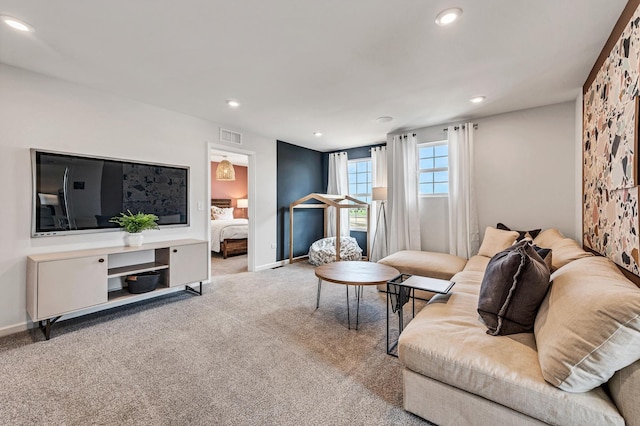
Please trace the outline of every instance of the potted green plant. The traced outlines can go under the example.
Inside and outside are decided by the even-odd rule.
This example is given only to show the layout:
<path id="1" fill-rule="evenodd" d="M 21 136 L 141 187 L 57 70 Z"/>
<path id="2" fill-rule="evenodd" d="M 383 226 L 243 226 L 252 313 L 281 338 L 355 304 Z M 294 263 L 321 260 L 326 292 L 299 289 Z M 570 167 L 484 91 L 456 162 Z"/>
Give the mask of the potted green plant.
<path id="1" fill-rule="evenodd" d="M 129 209 L 126 213 L 120 213 L 120 216 L 111 217 L 110 222 L 118 224 L 127 234 L 125 240 L 128 246 L 138 246 L 142 245 L 143 239 L 142 231 L 149 229 L 159 229 L 157 222 L 159 218 L 153 214 L 147 214 L 140 212 L 133 214 Z"/>

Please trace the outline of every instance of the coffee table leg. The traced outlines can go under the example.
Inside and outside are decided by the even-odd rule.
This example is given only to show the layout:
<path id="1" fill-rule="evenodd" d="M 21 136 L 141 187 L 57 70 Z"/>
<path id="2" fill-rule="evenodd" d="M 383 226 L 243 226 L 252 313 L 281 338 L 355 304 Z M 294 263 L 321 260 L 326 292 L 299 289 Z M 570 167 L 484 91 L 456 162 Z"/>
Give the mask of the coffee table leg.
<path id="1" fill-rule="evenodd" d="M 322 279 L 319 279 L 318 282 L 317 296 L 317 300 L 316 309 L 320 308 L 319 307 L 320 295 L 321 291 L 321 287 Z"/>
<path id="2" fill-rule="evenodd" d="M 350 315 L 349 298 L 349 287 L 348 285 L 344 286 L 346 287 L 347 303 L 348 322 L 348 329 L 352 329 L 350 327 Z"/>
<path id="3" fill-rule="evenodd" d="M 359 320 L 359 304 L 362 290 L 362 286 L 355 286 L 357 302 L 356 324 L 356 328 L 354 329 L 358 330 Z"/>

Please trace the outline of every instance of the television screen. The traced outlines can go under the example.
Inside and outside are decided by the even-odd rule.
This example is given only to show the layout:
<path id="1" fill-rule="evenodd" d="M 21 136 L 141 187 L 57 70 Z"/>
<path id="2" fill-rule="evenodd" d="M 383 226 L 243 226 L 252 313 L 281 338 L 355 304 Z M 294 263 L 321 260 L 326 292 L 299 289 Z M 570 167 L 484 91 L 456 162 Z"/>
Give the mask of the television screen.
<path id="1" fill-rule="evenodd" d="M 118 229 L 118 225 L 108 221 L 113 217 L 128 211 L 150 213 L 159 216 L 159 226 L 189 224 L 188 199 L 189 167 L 163 165 L 112 159 L 97 158 L 71 154 L 50 152 L 32 149 L 32 165 L 34 184 L 32 236 L 47 236 L 78 232 L 95 232 Z"/>

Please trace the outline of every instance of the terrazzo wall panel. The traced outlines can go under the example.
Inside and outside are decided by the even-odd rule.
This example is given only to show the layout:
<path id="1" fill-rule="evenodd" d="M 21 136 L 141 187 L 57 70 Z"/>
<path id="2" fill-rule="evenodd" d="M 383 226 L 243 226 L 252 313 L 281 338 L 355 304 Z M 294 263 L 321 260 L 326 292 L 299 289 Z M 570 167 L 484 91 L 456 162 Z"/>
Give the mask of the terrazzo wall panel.
<path id="1" fill-rule="evenodd" d="M 640 7 L 635 12 L 584 95 L 583 155 L 583 238 L 585 246 L 609 258 L 622 267 L 640 276 L 639 261 L 640 242 L 639 237 L 637 149 L 638 109 L 638 80 L 640 73 Z"/>

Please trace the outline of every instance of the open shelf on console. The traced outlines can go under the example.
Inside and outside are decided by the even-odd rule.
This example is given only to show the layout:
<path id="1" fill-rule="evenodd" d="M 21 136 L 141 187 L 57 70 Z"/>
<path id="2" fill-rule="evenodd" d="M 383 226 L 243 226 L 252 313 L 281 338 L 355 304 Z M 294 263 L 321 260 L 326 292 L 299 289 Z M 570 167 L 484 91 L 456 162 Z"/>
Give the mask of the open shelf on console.
<path id="1" fill-rule="evenodd" d="M 165 290 L 169 288 L 167 285 L 159 284 L 156 289 L 148 292 L 135 294 L 129 293 L 126 289 L 116 290 L 108 292 L 108 302 L 113 302 L 136 298 L 142 300 L 150 297 L 151 294 Z"/>
<path id="2" fill-rule="evenodd" d="M 124 276 L 132 274 L 165 269 L 168 269 L 169 265 L 165 263 L 155 262 L 149 262 L 147 263 L 137 264 L 120 267 L 112 268 L 108 269 L 108 278 L 112 278 Z"/>

